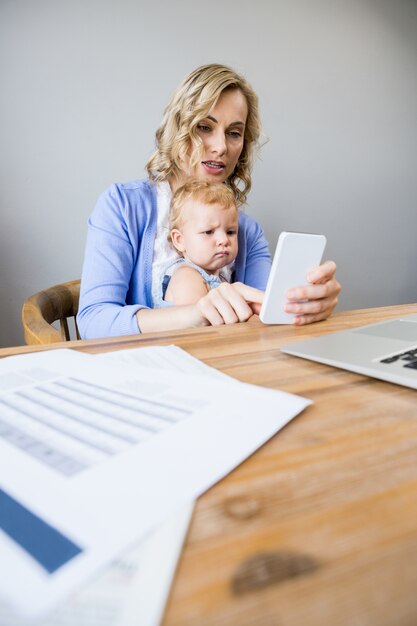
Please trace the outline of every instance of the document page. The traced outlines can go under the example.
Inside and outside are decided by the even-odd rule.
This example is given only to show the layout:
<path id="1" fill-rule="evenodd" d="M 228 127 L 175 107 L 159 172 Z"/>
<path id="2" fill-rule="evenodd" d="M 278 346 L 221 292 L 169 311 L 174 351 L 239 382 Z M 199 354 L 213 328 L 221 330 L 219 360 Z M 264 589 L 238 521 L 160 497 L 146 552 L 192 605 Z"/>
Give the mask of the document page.
<path id="1" fill-rule="evenodd" d="M 234 379 L 214 368 L 209 366 L 177 346 L 173 345 L 167 346 L 158 346 L 134 348 L 104 353 L 94 356 L 98 358 L 113 361 L 115 358 L 133 366 L 152 367 L 155 369 L 181 374 L 210 376 L 212 378 L 219 378 L 232 381 Z"/>
<path id="2" fill-rule="evenodd" d="M 192 502 L 173 515 L 136 546 L 117 557 L 88 584 L 79 591 L 70 595 L 66 601 L 50 614 L 34 621 L 20 615 L 0 597 L 0 626 L 159 626 L 165 607 L 178 559 L 180 555 L 194 507 Z"/>
<path id="3" fill-rule="evenodd" d="M 309 404 L 308 400 L 288 394 L 244 384 L 225 378 L 209 380 L 207 376 L 194 376 L 191 386 L 187 374 L 161 371 L 121 362 L 117 364 L 68 350 L 55 351 L 12 357 L 0 361 L 0 581 L 0 594 L 28 616 L 40 618 L 92 576 L 97 570 L 222 478 Z"/>
<path id="4" fill-rule="evenodd" d="M 194 502 L 182 508 L 154 530 L 134 548 L 117 557 L 111 564 L 82 590 L 73 594 L 47 618 L 29 622 L 34 626 L 113 626 L 158 626 L 162 617 L 176 567 L 194 508 Z M 96 355 L 92 358 L 104 358 L 110 362 L 124 361 L 133 366 L 138 365 L 194 375 L 198 372 L 215 378 L 226 376 L 173 345 L 169 346 L 137 348 Z M 0 598 L 0 626 L 28 626 L 27 619 L 21 617 Z"/>

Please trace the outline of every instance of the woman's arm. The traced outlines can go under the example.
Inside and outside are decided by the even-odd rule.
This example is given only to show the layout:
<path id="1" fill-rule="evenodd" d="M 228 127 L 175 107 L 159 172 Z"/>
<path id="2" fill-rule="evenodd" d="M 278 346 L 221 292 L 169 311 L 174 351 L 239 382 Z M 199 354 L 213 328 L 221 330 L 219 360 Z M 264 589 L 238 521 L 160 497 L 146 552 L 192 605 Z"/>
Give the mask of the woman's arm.
<path id="1" fill-rule="evenodd" d="M 146 299 L 145 271 L 146 263 L 140 261 L 143 257 L 142 234 L 151 217 L 151 194 L 148 186 L 141 181 L 136 184 L 113 185 L 101 195 L 91 216 L 88 221 L 88 229 L 82 276 L 79 309 L 77 320 L 81 336 L 85 339 L 133 334 L 138 333 L 136 314 L 139 309 L 150 304 Z M 132 275 L 139 277 L 136 281 L 132 279 Z"/>
<path id="2" fill-rule="evenodd" d="M 169 307 L 161 309 L 142 309 L 136 313 L 139 327 L 142 332 L 151 332 L 181 329 L 211 325 L 216 326 L 224 324 L 230 324 L 247 321 L 255 313 L 259 313 L 264 294 L 264 292 L 241 283 L 223 283 L 218 287 L 211 290 L 195 304 Z"/>

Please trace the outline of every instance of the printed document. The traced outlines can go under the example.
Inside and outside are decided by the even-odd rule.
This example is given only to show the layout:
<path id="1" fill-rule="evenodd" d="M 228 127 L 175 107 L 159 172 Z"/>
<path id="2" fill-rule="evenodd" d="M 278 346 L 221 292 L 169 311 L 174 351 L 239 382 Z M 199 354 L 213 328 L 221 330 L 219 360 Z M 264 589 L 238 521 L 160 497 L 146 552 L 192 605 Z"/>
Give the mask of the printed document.
<path id="1" fill-rule="evenodd" d="M 308 405 L 309 401 L 293 395 L 244 384 L 222 377 L 213 381 L 206 376 L 192 376 L 161 369 L 156 377 L 154 368 L 112 362 L 67 350 L 54 350 L 0 360 L 0 595 L 29 617 L 39 617 L 47 613 L 103 566 L 228 473 Z"/>
<path id="2" fill-rule="evenodd" d="M 118 626 L 159 626 L 170 590 L 172 581 L 194 508 L 194 502 L 182 508 L 154 530 L 134 548 L 125 552 L 112 561 L 109 566 L 81 590 L 73 594 L 46 618 L 30 623 L 36 626 Z M 95 355 L 94 358 L 127 362 L 132 366 L 138 365 L 193 375 L 198 373 L 217 378 L 227 376 L 217 370 L 206 365 L 175 345 L 126 349 Z M 28 626 L 28 620 L 22 617 L 0 597 L 0 626 Z"/>
<path id="3" fill-rule="evenodd" d="M 120 555 L 88 584 L 70 597 L 48 616 L 34 622 L 20 615 L 0 599 L 0 626 L 159 626 L 163 615 L 177 563 L 185 538 L 195 503 L 191 503 L 172 516 L 136 546 Z"/>

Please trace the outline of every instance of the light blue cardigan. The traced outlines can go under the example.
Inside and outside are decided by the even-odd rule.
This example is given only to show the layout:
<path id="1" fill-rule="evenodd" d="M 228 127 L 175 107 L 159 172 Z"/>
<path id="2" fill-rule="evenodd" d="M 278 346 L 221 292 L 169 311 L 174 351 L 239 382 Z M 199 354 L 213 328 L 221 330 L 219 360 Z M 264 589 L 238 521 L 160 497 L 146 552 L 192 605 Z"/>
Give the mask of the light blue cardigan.
<path id="1" fill-rule="evenodd" d="M 135 314 L 139 309 L 154 306 L 151 290 L 152 286 L 152 262 L 157 220 L 156 187 L 147 180 L 139 180 L 121 184 L 114 184 L 101 195 L 93 212 L 88 221 L 88 232 L 82 276 L 79 309 L 77 320 L 82 339 L 97 338 L 135 334 L 140 332 Z M 262 230 L 255 220 L 239 211 L 239 223 L 238 240 L 239 250 L 232 279 L 265 290 L 271 262 L 268 246 Z"/>

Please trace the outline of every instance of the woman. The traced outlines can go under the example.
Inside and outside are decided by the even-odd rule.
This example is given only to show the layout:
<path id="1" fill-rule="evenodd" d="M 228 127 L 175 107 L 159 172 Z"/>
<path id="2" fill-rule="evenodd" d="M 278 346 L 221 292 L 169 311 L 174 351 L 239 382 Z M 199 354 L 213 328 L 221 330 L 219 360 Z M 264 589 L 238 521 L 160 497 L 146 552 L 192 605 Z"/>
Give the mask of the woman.
<path id="1" fill-rule="evenodd" d="M 257 97 L 246 80 L 224 65 L 211 64 L 196 69 L 178 87 L 165 111 L 162 123 L 156 134 L 157 149 L 146 165 L 149 179 L 114 185 L 101 196 L 90 219 L 82 278 L 78 323 L 82 338 L 92 338 L 242 322 L 260 310 L 271 262 L 267 242 L 259 224 L 241 211 L 239 215 L 239 252 L 233 266 L 227 268 L 234 282 L 224 283 L 194 304 L 157 309 L 152 308 L 160 286 L 161 271 L 176 254 L 167 241 L 169 205 L 173 192 L 191 178 L 227 183 L 233 191 L 238 203 L 244 203 L 251 186 L 251 168 L 254 151 L 258 145 L 260 126 Z M 328 260 L 309 274 L 310 286 L 290 290 L 285 311 L 296 314 L 295 324 L 304 324 L 328 318 L 335 306 L 340 287 L 335 278 L 336 265 Z"/>

